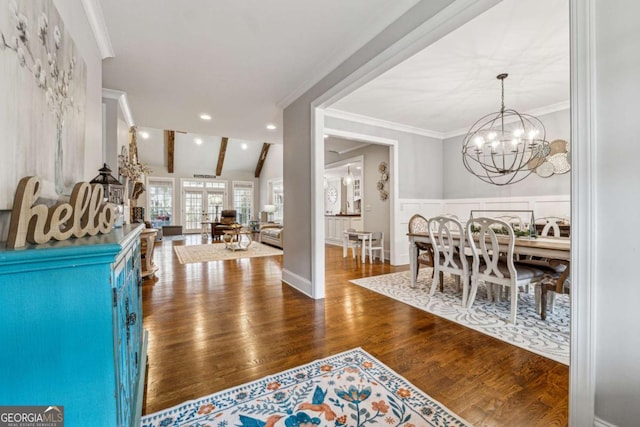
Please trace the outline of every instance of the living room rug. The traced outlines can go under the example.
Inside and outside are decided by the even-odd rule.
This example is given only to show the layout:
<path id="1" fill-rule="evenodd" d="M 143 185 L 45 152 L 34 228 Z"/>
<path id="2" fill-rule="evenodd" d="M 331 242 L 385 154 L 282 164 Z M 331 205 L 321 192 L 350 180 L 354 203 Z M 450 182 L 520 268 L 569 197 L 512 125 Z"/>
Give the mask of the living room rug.
<path id="1" fill-rule="evenodd" d="M 178 259 L 181 264 L 205 262 L 223 260 L 230 260 L 244 258 L 270 256 L 279 255 L 283 254 L 282 250 L 253 241 L 247 250 L 238 250 L 234 251 L 225 248 L 224 243 L 214 243 L 198 245 L 183 245 L 174 247 Z"/>
<path id="2" fill-rule="evenodd" d="M 194 427 L 233 427 L 355 426 L 360 427 L 375 425 L 413 427 L 420 426 L 465 426 L 469 424 L 420 390 L 362 349 L 357 348 L 217 393 L 142 417 L 141 427 L 189 426 Z"/>
<path id="3" fill-rule="evenodd" d="M 473 305 L 470 309 L 463 308 L 460 302 L 460 294 L 457 290 L 454 277 L 444 274 L 444 292 L 437 291 L 431 298 L 429 291 L 432 281 L 432 268 L 420 268 L 416 288 L 411 288 L 410 271 L 401 272 L 353 280 L 350 281 L 355 284 L 470 328 L 493 337 L 567 365 L 570 357 L 570 303 L 568 295 L 557 295 L 553 312 L 548 311 L 546 320 L 542 321 L 535 309 L 535 299 L 532 285 L 530 294 L 519 292 L 517 319 L 515 325 L 509 323 L 510 301 L 503 301 L 499 303 L 488 302 L 486 298 L 486 289 L 481 283 L 478 287 L 477 295 Z"/>

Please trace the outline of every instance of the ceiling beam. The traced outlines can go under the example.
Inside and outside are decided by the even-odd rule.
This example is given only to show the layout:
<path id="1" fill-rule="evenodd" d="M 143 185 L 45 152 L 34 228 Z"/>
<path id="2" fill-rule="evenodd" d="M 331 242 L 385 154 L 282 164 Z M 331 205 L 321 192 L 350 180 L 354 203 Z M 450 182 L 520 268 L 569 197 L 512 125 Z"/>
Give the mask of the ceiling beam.
<path id="1" fill-rule="evenodd" d="M 174 173 L 174 164 L 175 142 L 175 131 L 169 130 L 165 130 L 165 139 L 167 142 L 167 158 L 168 162 L 167 167 L 168 173 Z"/>
<path id="2" fill-rule="evenodd" d="M 264 142 L 263 145 L 262 149 L 256 168 L 255 173 L 255 177 L 259 179 L 261 172 L 262 168 L 265 161 L 271 144 Z"/>
<path id="3" fill-rule="evenodd" d="M 223 165 L 225 157 L 228 140 L 228 137 L 223 137 L 221 141 L 221 142 L 216 170 L 216 176 L 221 176 L 222 172 Z"/>

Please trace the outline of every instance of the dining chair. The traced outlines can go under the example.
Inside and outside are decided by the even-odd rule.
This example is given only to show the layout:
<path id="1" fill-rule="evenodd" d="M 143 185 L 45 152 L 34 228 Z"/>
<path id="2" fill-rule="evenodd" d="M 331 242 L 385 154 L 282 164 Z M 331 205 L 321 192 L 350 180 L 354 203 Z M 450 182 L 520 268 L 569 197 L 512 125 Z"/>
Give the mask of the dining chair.
<path id="1" fill-rule="evenodd" d="M 384 232 L 378 231 L 371 234 L 371 238 L 365 241 L 365 250 L 368 254 L 370 262 L 373 263 L 373 252 L 379 250 L 380 254 L 379 258 L 383 264 L 385 260 L 384 255 Z"/>
<path id="2" fill-rule="evenodd" d="M 567 263 L 540 257 L 530 257 L 521 263 L 553 270 L 553 274 L 547 279 L 540 283 L 535 289 L 536 310 L 540 313 L 542 319 L 545 320 L 547 311 L 552 312 L 555 302 L 555 295 L 558 293 L 568 293 L 570 283 L 569 276 L 569 268 Z M 540 235 L 542 237 L 561 237 L 560 225 L 568 225 L 568 220 L 558 217 L 537 218 L 536 225 L 543 225 Z"/>
<path id="3" fill-rule="evenodd" d="M 556 217 L 552 216 L 550 217 L 544 217 L 536 219 L 536 228 L 541 236 L 548 237 L 570 237 L 570 223 L 569 219 L 561 217 Z"/>
<path id="4" fill-rule="evenodd" d="M 479 282 L 483 282 L 486 286 L 488 299 L 492 301 L 492 284 L 510 288 L 510 309 L 509 322 L 515 324 L 516 320 L 518 293 L 519 287 L 538 282 L 552 274 L 550 270 L 543 267 L 539 268 L 531 265 L 522 264 L 514 262 L 514 251 L 515 235 L 512 228 L 507 222 L 493 218 L 477 218 L 467 222 L 467 235 L 473 258 L 471 281 L 471 287 L 467 301 L 467 308 L 471 307 L 475 299 Z M 472 226 L 478 231 L 472 237 Z M 495 293 L 498 300 L 499 291 Z M 505 229 L 507 234 L 503 234 Z"/>
<path id="5" fill-rule="evenodd" d="M 569 293 L 570 288 L 569 273 L 570 270 L 568 264 L 569 263 L 556 261 L 554 266 L 554 261 L 551 261 L 551 266 L 553 267 L 560 265 L 564 266 L 564 269 L 560 269 L 561 273 L 549 277 L 545 277 L 536 287 L 536 298 L 540 300 L 535 302 L 539 309 L 540 315 L 542 320 L 546 320 L 546 315 L 547 311 L 553 311 L 553 307 L 556 294 Z"/>
<path id="6" fill-rule="evenodd" d="M 500 216 L 497 216 L 493 218 L 496 219 L 501 220 L 507 223 L 513 228 L 515 228 L 521 230 L 525 230 L 524 222 L 523 222 L 522 218 L 518 216 L 508 215 L 504 215 Z"/>
<path id="7" fill-rule="evenodd" d="M 547 217 L 536 220 L 536 223 L 542 225 L 542 229 L 540 232 L 540 236 L 547 237 L 547 236 L 560 237 L 561 235 L 560 224 L 566 224 L 566 222 L 563 218 L 555 217 Z"/>
<path id="8" fill-rule="evenodd" d="M 430 291 L 430 295 L 434 294 L 442 278 L 442 273 L 447 273 L 456 276 L 459 284 L 462 283 L 462 306 L 465 307 L 468 296 L 469 282 L 469 260 L 465 254 L 465 234 L 463 224 L 458 220 L 451 217 L 439 216 L 429 220 L 430 238 L 434 253 L 434 277 Z"/>
<path id="9" fill-rule="evenodd" d="M 360 253 L 362 241 L 357 235 L 349 235 L 348 237 L 347 250 L 351 247 L 352 257 L 352 258 L 356 258 L 356 248 Z M 344 231 L 350 232 L 354 232 L 357 231 L 353 228 L 348 228 L 348 229 Z"/>
<path id="10" fill-rule="evenodd" d="M 415 244 L 417 248 L 416 261 L 417 265 L 416 272 L 416 280 L 419 273 L 420 264 L 433 268 L 434 266 L 434 258 L 433 247 L 431 243 L 423 242 L 416 242 Z M 408 225 L 409 233 L 429 233 L 429 223 L 426 218 L 419 214 L 414 214 L 410 219 Z M 442 275 L 440 278 L 440 290 L 443 290 Z M 434 276 L 436 271 L 432 271 L 432 279 Z"/>

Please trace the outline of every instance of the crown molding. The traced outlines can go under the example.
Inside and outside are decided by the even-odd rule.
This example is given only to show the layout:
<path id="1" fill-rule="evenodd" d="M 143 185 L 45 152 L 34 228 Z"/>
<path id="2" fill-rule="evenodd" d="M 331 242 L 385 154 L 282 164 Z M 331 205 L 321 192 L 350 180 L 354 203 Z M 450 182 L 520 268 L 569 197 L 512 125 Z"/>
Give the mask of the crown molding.
<path id="1" fill-rule="evenodd" d="M 346 60 L 372 40 L 392 23 L 380 20 L 373 25 L 371 25 L 364 31 L 360 31 L 355 34 L 350 35 L 354 37 L 345 37 L 344 40 L 354 40 L 345 47 L 337 50 L 311 68 L 313 70 L 308 73 L 309 77 L 290 93 L 278 101 L 276 105 L 279 109 L 284 109 L 314 86 Z M 384 14 L 394 16 L 397 19 L 417 4 L 419 0 L 413 0 L 413 3 L 408 8 L 399 2 L 391 11 Z"/>
<path id="2" fill-rule="evenodd" d="M 353 113 L 343 111 L 329 108 L 325 110 L 325 116 L 375 126 L 398 131 L 434 138 L 439 139 L 444 139 L 444 134 L 441 132 L 420 128 L 399 123 L 370 117 Z"/>
<path id="3" fill-rule="evenodd" d="M 527 112 L 527 113 L 536 117 L 556 112 L 570 109 L 570 100 L 565 101 L 543 107 L 538 108 Z"/>
<path id="4" fill-rule="evenodd" d="M 468 132 L 468 127 L 446 132 L 440 132 L 416 127 L 394 122 L 334 109 L 329 108 L 325 110 L 325 116 L 379 127 L 443 140 L 457 136 L 464 135 Z M 570 100 L 565 101 L 527 111 L 527 114 L 538 117 L 556 112 L 570 109 Z M 514 118 L 511 120 L 505 120 L 505 124 L 518 119 Z"/>
<path id="5" fill-rule="evenodd" d="M 135 125 L 129 105 L 126 93 L 122 91 L 115 90 L 104 88 L 102 90 L 102 97 L 104 98 L 117 100 L 124 117 L 129 127 L 134 126 Z"/>
<path id="6" fill-rule="evenodd" d="M 565 101 L 538 108 L 527 111 L 526 114 L 536 117 L 556 112 L 570 109 L 570 100 Z M 462 135 L 466 135 L 470 128 L 467 127 L 443 133 L 443 139 L 446 139 Z M 513 117 L 504 120 L 505 123 L 509 123 L 517 121 L 517 117 Z"/>
<path id="7" fill-rule="evenodd" d="M 81 0 L 90 25 L 94 34 L 99 49 L 101 53 L 102 59 L 113 57 L 115 56 L 102 11 L 99 0 Z"/>

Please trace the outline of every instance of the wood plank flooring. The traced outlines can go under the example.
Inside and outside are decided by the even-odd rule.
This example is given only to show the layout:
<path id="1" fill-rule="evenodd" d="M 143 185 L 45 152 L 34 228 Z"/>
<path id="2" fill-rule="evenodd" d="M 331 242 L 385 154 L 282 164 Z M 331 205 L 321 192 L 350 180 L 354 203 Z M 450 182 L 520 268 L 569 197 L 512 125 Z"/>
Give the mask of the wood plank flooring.
<path id="1" fill-rule="evenodd" d="M 160 268 L 156 278 L 145 280 L 143 287 L 144 328 L 150 331 L 149 360 L 145 413 L 155 412 L 166 408 L 356 347 L 361 347 L 431 396 L 476 426 L 563 426 L 568 424 L 568 367 L 349 283 L 351 279 L 406 270 L 378 262 L 371 264 L 343 257 L 341 247 L 326 246 L 326 299 L 315 301 L 281 282 L 282 256 L 180 265 L 173 250 L 174 245 L 203 243 L 202 237 L 193 235 L 182 241 L 166 241 L 156 246 L 154 261 Z"/>

